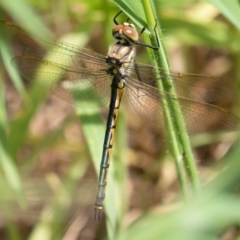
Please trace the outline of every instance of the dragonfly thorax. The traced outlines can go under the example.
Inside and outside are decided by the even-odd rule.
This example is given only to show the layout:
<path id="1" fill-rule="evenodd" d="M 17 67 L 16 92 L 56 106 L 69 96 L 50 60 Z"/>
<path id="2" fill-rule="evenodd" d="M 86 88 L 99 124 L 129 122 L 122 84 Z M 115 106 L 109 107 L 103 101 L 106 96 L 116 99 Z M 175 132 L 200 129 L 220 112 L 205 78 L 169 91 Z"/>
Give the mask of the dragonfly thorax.
<path id="1" fill-rule="evenodd" d="M 129 73 L 129 68 L 132 64 L 135 57 L 135 48 L 133 45 L 129 46 L 122 45 L 118 43 L 117 44 L 113 44 L 109 49 L 108 54 L 106 58 L 106 62 L 108 63 L 109 67 L 107 71 L 110 75 L 114 75 L 119 74 L 122 76 L 128 75 L 130 72 Z"/>

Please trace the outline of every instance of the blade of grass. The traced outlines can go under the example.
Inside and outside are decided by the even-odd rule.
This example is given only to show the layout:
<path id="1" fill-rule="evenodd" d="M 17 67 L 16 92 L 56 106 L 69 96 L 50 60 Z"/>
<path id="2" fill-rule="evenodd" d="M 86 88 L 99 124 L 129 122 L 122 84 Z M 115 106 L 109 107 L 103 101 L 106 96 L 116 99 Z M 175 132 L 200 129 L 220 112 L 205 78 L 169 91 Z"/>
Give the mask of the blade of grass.
<path id="1" fill-rule="evenodd" d="M 116 181 L 118 185 L 118 191 L 115 190 L 115 198 L 118 220 L 121 223 L 126 211 L 127 207 L 127 201 L 128 201 L 127 197 L 125 193 L 126 192 L 126 188 L 125 184 L 127 180 L 127 170 L 125 164 L 125 160 L 126 154 L 125 154 L 127 138 L 127 125 L 125 115 L 126 110 L 124 105 L 122 105 L 119 113 L 118 120 L 118 125 L 116 129 L 116 134 L 115 147 L 113 150 L 113 156 L 115 160 L 114 162 L 115 166 L 114 170 L 115 170 L 114 174 Z"/>
<path id="2" fill-rule="evenodd" d="M 124 106 L 121 106 L 120 111 L 118 118 L 117 126 L 115 136 L 115 142 L 113 148 L 113 160 L 111 164 L 110 177 L 108 181 L 108 186 L 106 192 L 107 196 L 106 201 L 106 206 L 108 206 L 108 217 L 107 221 L 108 237 L 113 240 L 117 238 L 118 234 L 122 231 L 122 226 L 123 218 L 126 212 L 127 206 L 127 201 L 125 191 L 126 193 L 125 184 L 127 175 L 126 172 L 126 168 L 124 162 L 125 153 L 126 135 L 125 137 L 126 131 L 126 124 L 124 116 Z"/>
<path id="3" fill-rule="evenodd" d="M 6 35 L 5 31 L 3 27 L 3 24 L 0 24 L 0 32 L 2 33 L 1 38 L 1 55 L 3 63 L 6 68 L 11 80 L 24 101 L 27 101 L 26 95 L 27 96 L 24 86 L 16 70 L 17 69 L 12 68 L 11 63 L 12 55 L 10 50 L 9 41 L 9 40 Z"/>
<path id="4" fill-rule="evenodd" d="M 166 116 L 168 119 L 166 123 L 169 129 L 168 134 L 170 134 L 170 146 L 173 153 L 174 158 L 176 162 L 176 166 L 178 173 L 180 183 L 182 188 L 183 195 L 186 199 L 188 195 L 187 190 L 187 183 L 184 171 L 184 165 L 182 161 L 185 160 L 185 167 L 190 180 L 192 181 L 193 188 L 195 192 L 199 192 L 199 182 L 194 161 L 190 146 L 189 139 L 185 129 L 180 129 L 184 136 L 182 138 L 184 142 L 181 147 L 179 144 L 182 140 L 179 140 L 178 135 L 179 130 L 171 120 L 172 119 L 176 119 L 176 117 L 172 115 L 172 111 L 168 111 L 168 109 L 164 110 Z M 151 6 L 149 1 L 143 1 L 144 8 L 141 8 L 139 3 L 138 6 L 138 13 L 135 9 L 136 5 L 134 5 L 135 1 L 136 0 L 128 1 L 129 2 L 116 0 L 116 2 L 122 9 L 127 14 L 136 22 L 145 22 L 144 10 L 147 12 L 147 20 L 149 24 L 145 24 L 140 26 L 155 26 L 157 18 L 152 14 Z M 165 55 L 165 49 L 162 43 L 160 47 L 160 52 L 156 54 L 157 56 L 152 55 L 151 59 L 158 58 L 158 66 L 162 67 L 167 70 L 169 67 L 168 61 Z M 180 128 L 184 128 L 184 123 L 182 117 L 178 116 L 177 118 L 179 122 Z M 174 93 L 174 87 L 167 85 L 165 91 L 173 91 L 169 93 Z M 156 46 L 157 42 L 152 37 L 152 45 Z M 159 23 L 157 24 L 158 30 L 158 34 L 161 34 L 160 29 L 159 31 L 160 25 Z M 187 156 L 184 157 L 183 148 Z M 143 19 L 142 21 L 139 21 L 139 17 Z M 175 111 L 179 113 L 179 108 Z M 130 14 L 133 12 L 135 13 L 131 16 Z M 164 104 L 169 106 L 169 103 Z M 127 4 L 127 8 L 123 8 L 126 6 Z M 155 54 L 158 51 L 154 51 Z M 162 85 L 161 81 L 157 81 L 161 83 Z M 136 14 L 137 18 L 135 19 Z M 159 38 L 162 39 L 162 37 Z"/>
<path id="5" fill-rule="evenodd" d="M 99 170 L 103 148 L 103 143 L 105 132 L 106 127 L 102 119 L 101 115 L 100 108 L 93 109 L 81 108 L 77 106 L 82 104 L 80 102 L 76 107 L 76 112 L 79 117 L 84 133 L 87 143 L 89 149 L 91 154 L 96 171 L 99 175 Z M 118 207 L 115 200 L 112 200 L 117 196 L 122 194 L 117 193 L 119 192 L 118 180 L 117 182 L 113 173 L 117 171 L 115 168 L 115 160 L 112 156 L 110 167 L 108 174 L 108 182 L 106 190 L 106 197 L 104 207 L 107 217 L 107 225 L 108 235 L 109 239 L 114 239 L 117 230 L 117 226 L 119 221 L 118 212 Z M 93 207 L 92 216 L 94 212 L 94 208 Z M 77 101 L 77 99 L 74 100 Z"/>
<path id="6" fill-rule="evenodd" d="M 9 139 L 7 135 L 7 131 L 9 128 L 6 109 L 4 91 L 3 81 L 0 81 L 0 113 L 1 111 L 0 118 L 0 134 L 1 138 L 0 145 L 0 160 L 5 176 L 8 181 L 9 185 L 17 192 L 21 192 L 21 183 L 19 174 L 12 158 L 11 157 L 9 146 Z M 0 40 L 0 52 L 3 54 L 5 43 L 1 37 Z M 0 69 L 1 73 L 3 69 Z M 1 56 L 4 58 L 4 56 L 2 55 Z"/>
<path id="7" fill-rule="evenodd" d="M 142 26 L 147 26 L 147 23 L 145 15 L 141 4 L 139 4 L 139 0 L 132 0 L 128 1 L 124 0 L 114 0 L 114 1 L 118 6 L 129 18 L 134 19 L 135 24 L 140 28 L 144 27 Z M 151 32 L 147 29 L 146 28 L 146 33 L 150 33 Z"/>
<path id="8" fill-rule="evenodd" d="M 124 196 L 123 191 L 123 187 L 125 180 L 124 174 L 125 168 L 122 160 L 124 145 L 121 140 L 121 136 L 116 133 L 115 142 L 113 148 L 115 149 L 113 155 L 111 159 L 110 168 L 108 174 L 107 184 L 106 191 L 106 197 L 104 207 L 106 213 L 107 219 L 107 223 L 108 239 L 116 239 L 116 235 L 120 224 L 122 220 L 124 210 L 126 201 L 120 201 Z M 100 107 L 95 109 L 89 108 L 81 108 L 81 100 L 76 98 L 74 102 L 79 102 L 75 107 L 77 115 L 79 116 L 86 140 L 94 165 L 97 174 L 99 174 L 99 169 L 101 161 L 105 131 L 106 127 L 105 123 L 102 118 L 101 111 Z M 123 133 L 125 128 L 124 120 L 119 113 L 119 116 L 117 124 L 117 131 Z M 109 88 L 111 87 L 109 81 Z M 93 212 L 94 214 L 94 207 Z"/>
<path id="9" fill-rule="evenodd" d="M 179 174 L 179 178 L 182 188 L 184 194 L 186 198 L 186 189 L 187 187 L 182 170 L 182 165 L 181 161 L 184 160 L 185 162 L 185 167 L 192 185 L 194 191 L 196 194 L 199 190 L 199 182 L 194 161 L 188 136 L 186 132 L 185 126 L 183 118 L 180 113 L 180 107 L 173 103 L 170 97 L 163 106 L 169 106 L 175 111 L 169 111 L 168 107 L 164 108 L 165 115 L 166 119 L 165 120 L 168 127 L 168 134 L 170 141 L 170 146 L 172 150 L 172 153 L 176 162 L 177 169 Z M 157 66 L 169 71 L 169 66 L 167 58 L 165 55 L 165 48 L 162 41 L 159 52 L 156 51 L 155 59 L 157 59 Z M 143 4 L 149 24 L 153 25 L 157 18 L 153 14 L 153 1 L 151 4 L 147 1 L 143 1 Z M 174 97 L 176 94 L 173 85 L 169 84 L 165 84 L 161 81 L 159 81 L 159 88 L 162 90 L 171 93 Z M 158 33 L 161 39 L 163 39 L 162 34 L 160 30 L 160 24 L 158 24 Z M 156 44 L 156 39 L 155 42 L 152 38 L 152 44 Z M 165 102 L 164 98 L 162 101 Z M 174 121 L 171 120 L 174 119 Z"/>
<path id="10" fill-rule="evenodd" d="M 230 229 L 240 222 L 238 204 L 239 206 L 239 197 L 233 193 L 239 185 L 239 170 L 240 164 L 239 160 L 240 148 L 240 142 L 238 141 L 233 152 L 228 157 L 224 163 L 221 170 L 216 171 L 219 175 L 209 184 L 204 187 L 200 198 L 196 199 L 196 198 L 187 205 L 173 211 L 172 210 L 168 213 L 163 213 L 161 212 L 156 214 L 156 211 L 152 214 L 147 215 L 138 221 L 137 221 L 128 228 L 125 235 L 123 235 L 125 239 L 145 239 L 146 237 L 152 239 L 196 239 L 195 235 L 199 237 L 198 239 L 210 239 L 203 236 L 212 232 L 213 239 L 218 239 L 223 233 L 223 229 Z M 146 231 L 140 234 L 139 231 L 143 226 Z M 175 231 L 172 231 L 172 226 L 175 226 Z M 161 222 L 161 228 L 159 228 L 159 222 Z"/>
<path id="11" fill-rule="evenodd" d="M 14 0 L 4 1 L 6 0 L 0 0 L 0 6 L 14 18 L 16 23 L 26 29 L 33 35 L 37 37 L 42 39 L 46 38 L 50 39 L 51 34 L 44 25 L 43 22 L 39 16 L 35 13 L 33 9 L 29 7 L 29 6 L 25 1 L 19 0 L 17 2 Z M 28 20 L 31 19 L 31 21 Z"/>
<path id="12" fill-rule="evenodd" d="M 208 0 L 206 1 L 212 4 L 217 7 L 220 12 L 230 21 L 234 24 L 237 29 L 240 30 L 240 5 L 238 0 L 230 0 L 232 1 L 226 0 Z"/>
<path id="13" fill-rule="evenodd" d="M 240 223 L 239 198 L 232 195 L 228 196 L 223 194 L 212 197 L 211 195 L 202 196 L 189 204 L 173 212 L 158 213 L 150 214 L 145 216 L 131 225 L 122 236 L 121 240 L 125 239 L 132 240 L 139 240 L 152 239 L 150 240 L 166 239 L 177 240 L 196 239 L 200 240 L 205 239 L 219 239 L 219 236 L 222 236 L 224 230 L 232 227 Z M 144 229 L 143 231 L 139 231 L 139 229 Z M 174 231 L 172 230 L 174 225 Z"/>
<path id="14" fill-rule="evenodd" d="M 187 184 L 184 169 L 184 165 L 182 161 L 182 156 L 181 151 L 179 148 L 178 142 L 176 137 L 174 134 L 173 127 L 171 127 L 171 117 L 168 112 L 168 116 L 169 120 L 165 122 L 170 123 L 170 126 L 168 126 L 168 129 L 173 129 L 167 132 L 172 135 L 171 138 L 171 142 L 170 146 L 172 150 L 172 153 L 174 150 L 174 158 L 176 161 L 176 167 L 180 184 L 181 185 L 184 198 L 187 199 L 188 197 Z M 128 2 L 116 0 L 116 2 L 121 9 L 128 15 L 132 18 L 131 19 L 135 21 L 133 22 L 140 23 L 140 27 L 147 26 L 148 26 L 145 17 L 142 5 L 138 4 L 138 11 L 135 11 L 134 7 L 135 5 L 134 4 L 135 0 L 129 1 Z M 126 4 L 128 4 L 128 8 L 125 8 Z M 135 13 L 131 16 L 130 14 L 133 12 Z M 155 19 L 154 22 L 152 26 L 156 25 L 155 24 Z M 154 42 L 153 45 L 156 45 L 156 42 Z M 139 20 L 139 18 L 141 19 L 143 20 Z"/>
<path id="15" fill-rule="evenodd" d="M 168 137 L 170 141 L 172 153 L 173 157 L 174 157 L 179 176 L 179 178 L 184 196 L 187 197 L 187 183 L 183 174 L 182 169 L 182 161 L 184 161 L 185 168 L 192 186 L 192 188 L 195 194 L 198 194 L 200 190 L 200 185 L 196 167 L 194 160 L 188 135 L 186 129 L 183 117 L 181 114 L 181 110 L 180 106 L 175 103 L 171 98 L 166 99 L 162 99 L 163 102 L 167 101 L 163 106 L 168 132 L 167 130 Z M 144 0 L 142 1 L 148 24 L 148 26 L 155 26 L 156 22 L 157 21 L 157 34 L 161 40 L 160 47 L 158 51 L 154 51 L 154 63 L 156 63 L 158 67 L 164 68 L 168 73 L 170 70 L 169 64 L 165 52 L 166 52 L 165 47 L 163 41 L 163 36 L 161 31 L 159 22 L 157 18 L 156 12 L 153 1 Z M 172 81 L 165 84 L 165 81 L 158 81 L 158 86 L 162 91 L 167 92 L 176 97 L 176 95 Z M 156 46 L 157 42 L 152 36 L 150 39 L 152 44 Z M 166 106 L 170 106 L 174 111 L 169 110 Z M 171 120 L 174 119 L 174 121 Z"/>

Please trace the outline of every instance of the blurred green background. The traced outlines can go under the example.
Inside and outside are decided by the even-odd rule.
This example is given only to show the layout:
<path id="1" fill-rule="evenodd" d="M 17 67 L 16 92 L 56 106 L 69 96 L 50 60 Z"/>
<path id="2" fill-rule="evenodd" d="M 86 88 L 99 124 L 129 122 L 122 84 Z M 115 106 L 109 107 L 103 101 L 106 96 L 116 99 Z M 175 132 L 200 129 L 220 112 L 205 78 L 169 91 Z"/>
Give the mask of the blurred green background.
<path id="1" fill-rule="evenodd" d="M 42 90 L 30 88 L 20 77 L 11 64 L 11 48 L 6 40 L 1 25 L 0 30 L 1 67 L 0 106 L 0 217 L 0 239 L 32 239 L 62 239 L 66 240 L 79 239 L 144 239 L 202 239 L 239 239 L 240 207 L 239 191 L 240 175 L 240 144 L 238 140 L 238 131 L 217 135 L 204 134 L 190 137 L 203 190 L 201 195 L 189 200 L 187 204 L 182 203 L 174 162 L 168 150 L 164 134 L 140 119 L 125 100 L 121 107 L 109 176 L 106 201 L 106 216 L 98 223 L 93 218 L 97 179 L 104 135 L 107 109 L 82 109 L 63 101 L 55 96 Z M 172 70 L 182 72 L 190 72 L 218 76 L 225 79 L 235 86 L 236 92 L 230 100 L 222 100 L 219 104 L 240 117 L 239 105 L 240 21 L 240 9 L 238 1 L 203 1 L 179 0 L 177 1 L 155 1 L 163 35 Z M 119 10 L 118 5 L 128 13 L 126 2 L 135 10 L 135 20 L 142 2 L 136 0 L 128 1 L 38 0 L 30 1 L 14 0 L 0 0 L 0 19 L 12 22 L 24 28 L 34 36 L 44 39 L 54 37 L 60 41 L 68 42 L 79 47 L 86 47 L 106 56 L 109 44 L 113 42 L 111 30 L 114 25 L 112 19 Z M 137 61 L 149 63 L 148 55 L 143 48 L 138 48 Z M 123 14 L 118 21 L 126 21 L 127 17 Z M 141 30 L 141 22 L 136 22 Z"/>

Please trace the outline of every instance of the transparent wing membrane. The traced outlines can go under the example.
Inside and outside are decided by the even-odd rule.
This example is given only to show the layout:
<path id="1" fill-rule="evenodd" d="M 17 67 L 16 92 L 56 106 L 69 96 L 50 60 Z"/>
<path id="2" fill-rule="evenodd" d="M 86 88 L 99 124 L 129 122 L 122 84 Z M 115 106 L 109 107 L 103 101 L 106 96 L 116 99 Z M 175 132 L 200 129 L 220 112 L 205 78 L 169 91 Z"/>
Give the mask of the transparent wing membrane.
<path id="1" fill-rule="evenodd" d="M 215 101 L 223 98 L 227 98 L 231 96 L 234 92 L 234 87 L 223 79 L 217 77 L 211 76 L 186 73 L 174 72 L 166 72 L 166 69 L 159 68 L 149 65 L 139 63 L 135 63 L 134 67 L 130 66 L 133 78 L 138 79 L 142 82 L 155 87 L 158 85 L 158 81 L 173 81 L 176 91 L 179 96 L 186 96 L 193 99 L 198 101 L 209 102 Z M 156 71 L 161 76 L 158 78 L 156 78 L 155 75 Z"/>
<path id="2" fill-rule="evenodd" d="M 130 78 L 127 90 L 129 99 L 137 113 L 144 119 L 163 129 L 166 128 L 164 121 L 164 117 L 162 109 L 162 104 L 167 104 L 168 109 L 171 111 L 175 111 L 173 105 L 169 105 L 169 101 L 162 101 L 170 99 L 174 100 L 172 104 L 179 104 L 181 107 L 181 112 L 183 115 L 188 132 L 193 134 L 205 132 L 214 132 L 231 131 L 236 130 L 236 126 L 239 121 L 239 118 L 228 112 L 225 109 L 209 104 L 182 97 L 175 97 L 170 94 L 166 92 L 159 92 L 159 90 L 153 87 L 149 86 L 144 86 L 145 84 L 138 81 L 134 81 Z M 171 120 L 175 123 L 175 118 Z"/>
<path id="3" fill-rule="evenodd" d="M 100 69 L 95 71 L 91 69 L 64 65 L 46 60 L 25 56 L 21 56 L 13 59 L 13 61 L 18 67 L 18 69 L 23 77 L 33 83 L 41 87 L 45 87 L 46 88 L 60 98 L 71 103 L 79 105 L 83 107 L 93 107 L 101 105 L 105 105 L 109 102 L 110 94 L 110 88 L 109 90 L 110 81 L 109 77 L 104 70 Z M 75 102 L 77 98 L 79 101 Z"/>
<path id="4" fill-rule="evenodd" d="M 234 91 L 233 87 L 223 80 L 217 77 L 193 74 L 173 72 L 167 72 L 163 69 L 144 64 L 135 63 L 127 65 L 127 72 L 131 72 L 131 76 L 124 77 L 126 82 L 127 96 L 138 114 L 144 119 L 160 128 L 165 128 L 162 107 L 162 99 L 172 99 L 180 104 L 186 125 L 189 133 L 199 133 L 207 131 L 213 132 L 230 131 L 234 130 L 239 119 L 235 116 L 223 109 L 211 104 L 213 102 L 221 99 L 230 97 Z M 8 22 L 3 22 L 8 33 L 13 36 L 17 36 L 17 41 L 20 48 L 20 54 L 12 60 L 17 65 L 22 76 L 30 82 L 46 88 L 60 98 L 66 101 L 85 107 L 91 107 L 109 104 L 111 84 L 111 78 L 107 73 L 108 66 L 105 57 L 93 51 L 86 49 L 79 49 L 71 45 L 63 43 L 53 43 L 43 40 L 38 40 L 49 50 L 48 54 L 45 49 L 37 44 L 34 40 L 29 37 L 27 33 L 20 28 Z M 177 94 L 177 98 L 166 92 L 161 92 L 157 89 L 158 81 L 173 81 Z M 172 105 L 168 105 L 170 111 L 173 111 Z M 160 77 L 154 77 L 157 71 Z"/>

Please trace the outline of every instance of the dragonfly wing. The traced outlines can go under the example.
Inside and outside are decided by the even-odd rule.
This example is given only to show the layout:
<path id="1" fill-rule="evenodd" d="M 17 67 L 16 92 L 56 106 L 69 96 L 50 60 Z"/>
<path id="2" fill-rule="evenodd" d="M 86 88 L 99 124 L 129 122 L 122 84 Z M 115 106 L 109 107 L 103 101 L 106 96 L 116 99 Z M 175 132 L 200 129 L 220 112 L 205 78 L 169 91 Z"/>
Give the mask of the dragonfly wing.
<path id="1" fill-rule="evenodd" d="M 6 32 L 10 35 L 12 39 L 18 46 L 18 57 L 14 58 L 13 61 L 17 66 L 22 76 L 27 80 L 48 89 L 60 98 L 61 98 L 69 102 L 77 103 L 75 99 L 81 99 L 81 106 L 92 107 L 90 106 L 105 105 L 108 101 L 110 84 L 109 79 L 105 71 L 107 64 L 104 56 L 87 49 L 83 49 L 79 50 L 78 47 L 69 44 L 58 42 L 53 42 L 43 39 L 38 39 L 38 43 L 28 35 L 28 33 L 22 29 L 20 27 L 8 22 L 3 22 Z"/>
<path id="2" fill-rule="evenodd" d="M 32 57 L 26 56 L 21 56 L 13 59 L 13 62 L 17 64 L 19 70 L 22 76 L 33 84 L 35 84 L 38 86 L 46 88 L 60 98 L 71 103 L 78 105 L 82 107 L 88 107 L 101 106 L 105 105 L 109 102 L 109 98 L 110 94 L 109 92 L 110 80 L 104 69 L 92 69 L 74 66 L 70 66 L 41 59 L 37 59 Z"/>
<path id="3" fill-rule="evenodd" d="M 18 47 L 18 51 L 17 56 L 26 56 L 33 57 L 38 59 L 42 59 L 46 57 L 46 52 L 48 51 L 52 52 L 51 57 L 51 61 L 58 63 L 67 64 L 72 61 L 75 65 L 80 66 L 83 60 L 91 65 L 91 63 L 98 64 L 103 64 L 105 61 L 105 56 L 97 53 L 91 50 L 83 48 L 81 50 L 76 46 L 69 44 L 61 42 L 53 42 L 43 39 L 37 38 L 38 41 L 34 40 L 27 32 L 18 26 L 13 24 L 9 22 L 2 22 L 4 26 L 4 30 L 8 33 L 11 39 Z"/>
<path id="4" fill-rule="evenodd" d="M 237 129 L 237 125 L 240 119 L 236 116 L 222 108 L 211 104 L 195 101 L 189 99 L 180 97 L 174 100 L 179 103 L 181 107 L 181 111 L 183 115 L 188 131 L 193 134 L 198 133 L 210 132 L 215 133 L 234 131 Z"/>
<path id="5" fill-rule="evenodd" d="M 156 88 L 148 85 L 144 83 L 133 79 L 128 78 L 126 79 L 127 93 L 128 97 L 134 108 L 139 115 L 148 122 L 153 124 L 156 128 L 166 129 L 164 118 L 163 107 L 162 109 L 163 104 L 167 106 L 170 112 L 174 113 L 174 105 L 179 104 L 181 108 L 181 112 L 183 116 L 187 130 L 188 130 L 189 134 L 193 134 L 207 132 L 215 132 L 232 131 L 236 130 L 236 126 L 240 119 L 232 114 L 223 109 L 213 105 L 205 103 L 182 97 L 176 97 L 166 92 L 161 92 Z M 174 118 L 170 121 L 177 121 Z"/>
<path id="6" fill-rule="evenodd" d="M 174 85 L 178 96 L 186 97 L 191 98 L 197 101 L 210 103 L 214 101 L 220 100 L 232 96 L 234 92 L 234 87 L 228 82 L 223 79 L 211 76 L 194 74 L 187 73 L 169 72 L 169 73 L 164 69 L 144 64 L 135 63 L 133 66 L 131 66 L 132 77 L 142 82 L 152 86 L 157 87 L 160 81 L 166 84 L 172 80 Z"/>

